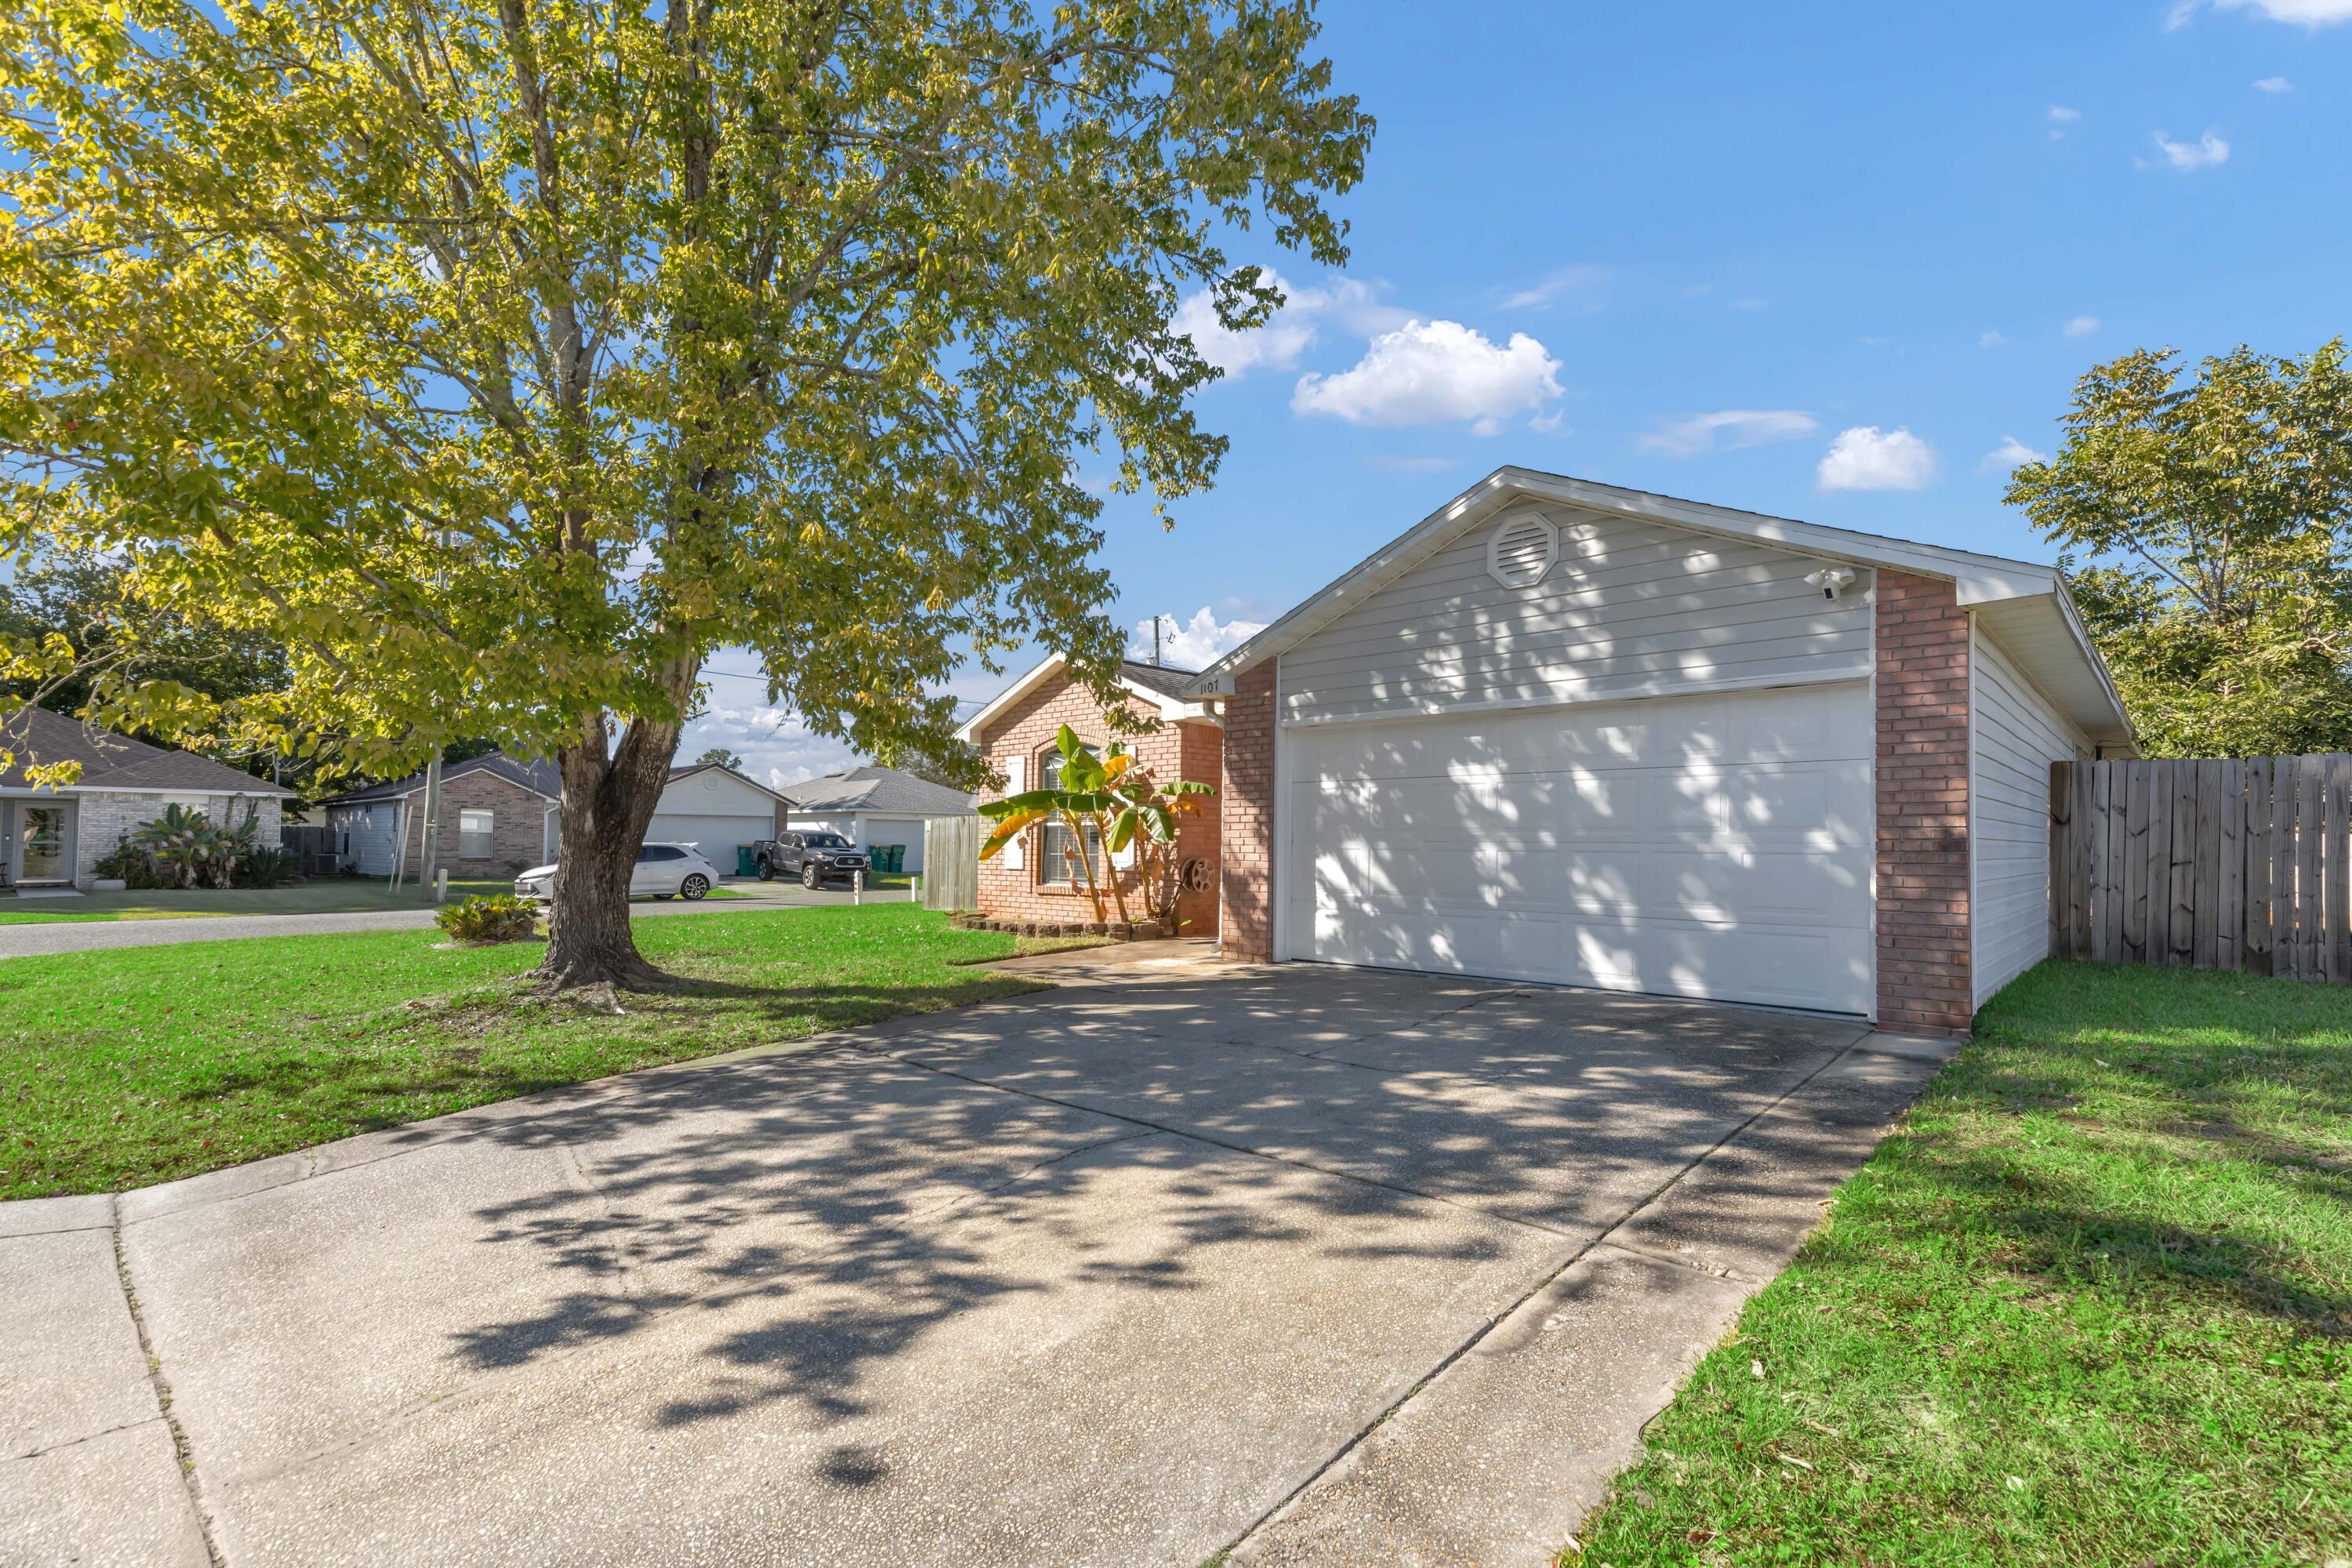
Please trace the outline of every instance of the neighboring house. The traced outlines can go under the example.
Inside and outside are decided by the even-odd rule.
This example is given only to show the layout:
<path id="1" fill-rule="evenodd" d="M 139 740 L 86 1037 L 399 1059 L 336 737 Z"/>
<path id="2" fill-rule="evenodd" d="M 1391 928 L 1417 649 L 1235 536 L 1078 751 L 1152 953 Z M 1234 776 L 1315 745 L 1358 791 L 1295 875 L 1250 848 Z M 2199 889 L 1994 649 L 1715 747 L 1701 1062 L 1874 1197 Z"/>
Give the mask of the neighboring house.
<path id="1" fill-rule="evenodd" d="M 1318 960 L 1690 995 L 1866 1016 L 1891 1028 L 1961 1031 L 1979 1004 L 2048 950 L 2048 778 L 2053 760 L 2135 754 L 2129 719 L 2055 569 L 1504 468 L 1380 551 L 1189 683 L 1186 695 L 1219 702 L 1225 722 L 1221 944 L 1233 960 Z"/>
<path id="2" fill-rule="evenodd" d="M 554 762 L 526 762 L 496 752 L 445 766 L 436 862 L 455 878 L 490 878 L 555 859 L 557 854 L 561 778 Z M 647 841 L 692 844 L 728 874 L 734 868 L 736 846 L 773 835 L 785 818 L 782 796 L 740 775 L 708 763 L 674 771 L 646 831 Z M 390 875 L 396 864 L 414 871 L 424 842 L 424 773 L 342 794 L 324 803 L 327 822 L 335 832 L 339 865 L 364 875 Z"/>
<path id="3" fill-rule="evenodd" d="M 218 825 L 237 826 L 251 813 L 257 819 L 256 845 L 278 847 L 283 807 L 294 792 L 193 753 L 161 748 L 37 707 L 26 707 L 0 722 L 0 737 L 16 760 L 0 777 L 0 889 L 89 886 L 98 862 L 113 851 L 134 828 L 159 816 L 173 804 L 204 811 Z M 82 763 L 80 782 L 59 788 L 33 788 L 26 782 L 26 766 L 76 760 Z"/>
<path id="4" fill-rule="evenodd" d="M 673 771 L 647 834 L 648 840 L 692 844 L 727 876 L 736 872 L 736 848 L 772 837 L 785 826 L 790 803 L 784 795 L 721 765 L 705 763 Z"/>
<path id="5" fill-rule="evenodd" d="M 959 731 L 1006 780 L 1006 794 L 1051 785 L 1059 758 L 1055 737 L 1065 723 L 1098 750 L 1116 737 L 1162 779 L 1217 784 L 1221 776 L 1223 738 L 1213 703 L 1182 695 L 1193 673 L 1131 660 L 1120 667 L 1121 700 L 1133 716 L 1160 721 L 1155 731 L 1113 734 L 1095 694 L 1070 676 L 1058 655 L 1030 669 Z M 1063 921 L 1092 920 L 1083 883 L 1075 877 L 1069 830 L 1058 824 L 1034 826 L 981 866 L 978 900 L 982 912 L 1001 918 Z M 1202 862 L 1200 879 L 1209 884 L 1179 898 L 1180 929 L 1205 936 L 1216 924 L 1217 900 L 1213 873 L 1219 859 L 1220 802 L 1185 818 L 1178 838 L 1182 858 Z M 1098 882 L 1116 871 L 1131 892 L 1139 885 L 1131 849 L 1111 857 L 1091 842 L 1085 847 Z"/>
<path id="6" fill-rule="evenodd" d="M 828 830 L 840 833 L 861 849 L 903 845 L 902 869 L 914 875 L 922 872 L 925 822 L 935 816 L 968 816 L 974 809 L 976 797 L 900 771 L 868 764 L 785 787 L 791 804 L 790 825 L 794 831 Z"/>

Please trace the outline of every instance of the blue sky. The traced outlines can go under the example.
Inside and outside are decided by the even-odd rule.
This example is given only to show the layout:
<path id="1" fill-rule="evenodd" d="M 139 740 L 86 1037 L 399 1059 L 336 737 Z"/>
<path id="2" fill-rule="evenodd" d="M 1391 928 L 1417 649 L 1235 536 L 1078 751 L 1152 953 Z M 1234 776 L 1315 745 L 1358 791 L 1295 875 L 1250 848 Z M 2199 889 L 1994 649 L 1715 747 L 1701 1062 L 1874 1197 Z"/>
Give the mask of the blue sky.
<path id="1" fill-rule="evenodd" d="M 1295 303 L 1269 331 L 1213 347 L 1231 373 L 1199 400 L 1203 421 L 1233 440 L 1216 490 L 1181 503 L 1168 534 L 1137 503 L 1113 502 L 1107 553 L 1129 625 L 1161 613 L 1186 624 L 1181 655 L 1220 653 L 1495 467 L 1509 462 L 1727 505 L 2000 553 L 2049 558 L 2027 521 L 1999 500 L 2015 447 L 2049 452 L 2073 383 L 2091 364 L 2139 346 L 2305 353 L 2352 322 L 2352 0 L 2227 0 L 1843 6 L 1469 5 L 1445 8 L 1351 0 L 1324 5 L 1326 52 L 1380 122 L 1363 184 L 1343 200 L 1354 256 L 1344 275 L 1236 247 L 1283 275 Z M 722 679 L 685 750 L 725 742 L 782 783 L 844 765 L 849 753 L 757 707 L 758 682 Z M 980 700 L 1003 681 L 974 666 L 954 689 Z"/>

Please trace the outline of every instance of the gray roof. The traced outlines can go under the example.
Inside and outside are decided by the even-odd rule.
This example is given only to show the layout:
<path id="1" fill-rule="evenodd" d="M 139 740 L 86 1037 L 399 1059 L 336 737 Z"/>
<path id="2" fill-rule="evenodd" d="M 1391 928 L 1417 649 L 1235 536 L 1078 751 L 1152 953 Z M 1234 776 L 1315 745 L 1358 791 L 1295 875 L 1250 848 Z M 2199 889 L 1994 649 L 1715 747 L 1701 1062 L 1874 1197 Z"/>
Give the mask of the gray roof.
<path id="1" fill-rule="evenodd" d="M 1121 672 L 1126 678 L 1167 696 L 1181 696 L 1186 684 L 1198 675 L 1197 671 L 1130 659 L 1122 661 Z"/>
<path id="2" fill-rule="evenodd" d="M 683 768 L 674 768 L 668 775 L 667 783 L 675 784 L 680 780 L 709 771 L 717 770 L 789 805 L 791 802 L 787 796 L 743 773 L 739 770 L 728 768 L 719 763 L 695 763 Z"/>
<path id="3" fill-rule="evenodd" d="M 82 765 L 80 781 L 66 789 L 92 790 L 124 789 L 292 796 L 294 791 L 188 752 L 158 747 L 112 731 L 93 729 L 78 719 L 29 705 L 0 721 L 0 739 L 16 756 L 0 778 L 0 786 L 27 788 L 25 766 L 78 760 Z"/>
<path id="4" fill-rule="evenodd" d="M 794 811 L 857 811 L 924 816 L 961 815 L 974 810 L 978 797 L 925 781 L 907 773 L 875 765 L 865 765 L 836 774 L 786 786 L 784 795 Z"/>
<path id="5" fill-rule="evenodd" d="M 552 760 L 527 762 L 510 757 L 502 752 L 494 752 L 461 762 L 445 763 L 441 773 L 445 783 L 478 771 L 488 771 L 549 800 L 561 799 L 560 770 Z M 333 805 L 402 798 L 424 788 L 425 773 L 420 770 L 403 778 L 363 787 L 333 796 L 320 804 Z"/>

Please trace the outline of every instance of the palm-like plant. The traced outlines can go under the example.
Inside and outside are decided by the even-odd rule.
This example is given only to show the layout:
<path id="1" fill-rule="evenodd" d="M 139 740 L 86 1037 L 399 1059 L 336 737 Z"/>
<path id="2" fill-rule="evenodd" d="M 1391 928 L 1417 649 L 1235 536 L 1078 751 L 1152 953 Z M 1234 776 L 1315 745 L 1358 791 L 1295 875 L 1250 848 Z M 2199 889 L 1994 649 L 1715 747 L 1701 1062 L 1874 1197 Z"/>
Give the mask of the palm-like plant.
<path id="1" fill-rule="evenodd" d="M 150 857 L 181 888 L 193 889 L 208 880 L 215 888 L 231 888 L 240 859 L 251 850 L 257 827 L 257 814 L 250 813 L 243 824 L 228 828 L 214 823 L 205 811 L 175 805 L 167 805 L 163 816 L 137 826 L 126 841 Z"/>
<path id="2" fill-rule="evenodd" d="M 1150 915 L 1165 921 L 1171 918 L 1180 867 L 1176 844 L 1180 816 L 1200 810 L 1199 797 L 1215 795 L 1214 787 L 1189 781 L 1159 781 L 1121 742 L 1112 742 L 1099 756 L 1066 724 L 1057 731 L 1056 747 L 1061 762 L 1055 787 L 1025 791 L 978 808 L 997 825 L 980 850 L 982 860 L 995 855 L 1016 837 L 1040 822 L 1059 821 L 1070 830 L 1073 847 L 1066 852 L 1090 898 L 1097 923 L 1107 921 L 1103 894 L 1087 846 L 1100 842 L 1114 855 L 1136 846 Z M 1106 878 L 1120 922 L 1131 921 L 1121 878 L 1113 870 Z"/>

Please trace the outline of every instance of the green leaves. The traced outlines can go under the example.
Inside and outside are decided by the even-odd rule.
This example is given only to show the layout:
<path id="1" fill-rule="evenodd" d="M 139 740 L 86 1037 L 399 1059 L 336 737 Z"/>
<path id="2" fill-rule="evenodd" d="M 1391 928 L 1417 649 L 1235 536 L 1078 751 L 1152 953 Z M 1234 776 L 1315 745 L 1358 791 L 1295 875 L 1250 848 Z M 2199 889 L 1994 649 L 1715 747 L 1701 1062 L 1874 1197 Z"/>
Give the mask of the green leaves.
<path id="1" fill-rule="evenodd" d="M 1230 325 L 1261 325 L 1272 305 L 1260 269 L 1228 258 L 1217 237 L 1249 230 L 1330 267 L 1345 262 L 1344 228 L 1324 204 L 1359 178 L 1373 126 L 1316 54 L 1313 5 L 1082 0 L 1045 9 L 886 0 L 851 11 L 724 0 L 691 13 L 483 0 L 263 0 L 228 22 L 175 0 L 29 0 L 0 20 L 0 495 L 16 535 L 127 559 L 158 602 L 213 606 L 227 634 L 268 635 L 288 648 L 284 672 L 212 715 L 224 740 L 285 752 L 328 736 L 357 764 L 389 772 L 464 735 L 543 755 L 620 723 L 673 727 L 704 700 L 703 662 L 720 647 L 769 671 L 767 701 L 884 761 L 936 755 L 971 776 L 943 684 L 963 659 L 1043 640 L 1106 681 L 1122 651 L 1084 464 L 1167 507 L 1213 482 L 1225 444 L 1189 407 L 1213 371 L 1171 321 L 1181 298 L 1205 288 Z M 143 678 L 129 668 L 89 674 L 96 701 L 135 710 Z"/>
<path id="2" fill-rule="evenodd" d="M 2093 370 L 2079 382 L 2063 446 L 2053 460 L 2017 468 L 2007 495 L 2058 545 L 2088 560 L 2071 580 L 2086 626 L 2108 660 L 2146 750 L 2155 755 L 2235 755 L 2321 752 L 2352 747 L 2352 378 L 2340 338 L 2300 359 L 2263 357 L 2243 347 L 2203 362 L 2188 383 L 2174 351 L 2137 352 Z"/>

